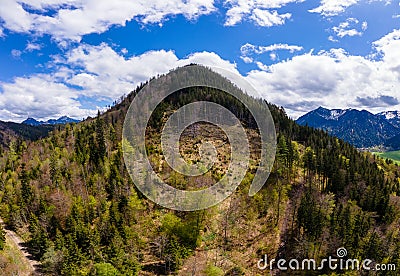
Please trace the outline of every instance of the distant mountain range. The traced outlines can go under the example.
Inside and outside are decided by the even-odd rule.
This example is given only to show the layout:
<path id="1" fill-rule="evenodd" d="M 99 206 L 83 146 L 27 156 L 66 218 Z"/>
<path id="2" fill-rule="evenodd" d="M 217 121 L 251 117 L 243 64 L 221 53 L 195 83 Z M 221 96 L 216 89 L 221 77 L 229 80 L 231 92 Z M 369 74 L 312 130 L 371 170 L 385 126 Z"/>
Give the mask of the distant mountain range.
<path id="1" fill-rule="evenodd" d="M 52 119 L 45 121 L 39 121 L 33 118 L 28 118 L 22 122 L 22 124 L 34 126 L 47 125 L 68 124 L 66 123 L 77 123 L 81 121 L 65 116 L 63 116 L 57 119 Z"/>
<path id="2" fill-rule="evenodd" d="M 365 110 L 360 111 L 355 109 L 328 109 L 321 107 L 308 113 L 299 118 L 296 122 L 301 125 L 307 125 L 316 128 L 325 130 L 330 134 L 340 138 L 350 143 L 359 148 L 370 148 L 378 146 L 382 146 L 391 149 L 400 149 L 400 111 L 394 111 L 382 112 L 377 114 L 373 114 Z"/>
<path id="3" fill-rule="evenodd" d="M 33 141 L 46 136 L 54 129 L 56 125 L 71 123 L 76 123 L 80 121 L 73 119 L 66 116 L 62 116 L 61 118 L 44 121 L 39 121 L 32 118 L 27 119 L 21 123 L 10 122 L 6 122 L 0 121 L 0 147 L 8 147 L 11 141 L 19 139 L 25 140 L 29 140 Z"/>
<path id="4" fill-rule="evenodd" d="M 0 147 L 8 147 L 11 141 L 16 140 L 20 138 L 24 140 L 36 140 L 46 136 L 54 129 L 55 125 L 47 125 L 31 126 L 31 125 L 12 122 L 6 122 L 0 121 Z"/>

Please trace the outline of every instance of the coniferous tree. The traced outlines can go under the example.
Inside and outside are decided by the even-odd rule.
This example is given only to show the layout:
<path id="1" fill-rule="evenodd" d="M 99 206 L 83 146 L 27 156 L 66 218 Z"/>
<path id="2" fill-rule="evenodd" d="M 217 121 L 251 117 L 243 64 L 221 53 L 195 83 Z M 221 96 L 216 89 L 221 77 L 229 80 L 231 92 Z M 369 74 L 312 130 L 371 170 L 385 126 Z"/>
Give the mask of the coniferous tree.
<path id="1" fill-rule="evenodd" d="M 0 225 L 0 251 L 4 249 L 6 240 L 6 235 L 5 230 L 4 230 L 2 225 Z"/>

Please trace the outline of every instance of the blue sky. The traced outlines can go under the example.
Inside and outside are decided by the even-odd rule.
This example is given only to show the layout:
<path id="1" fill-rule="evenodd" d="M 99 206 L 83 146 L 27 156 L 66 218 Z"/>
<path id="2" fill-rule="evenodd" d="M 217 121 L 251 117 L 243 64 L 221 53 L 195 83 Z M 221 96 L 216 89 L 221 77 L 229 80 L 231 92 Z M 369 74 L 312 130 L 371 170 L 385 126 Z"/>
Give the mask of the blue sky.
<path id="1" fill-rule="evenodd" d="M 0 13 L 0 120 L 19 122 L 28 117 L 47 119 L 67 115 L 79 119 L 92 115 L 152 76 L 167 72 L 173 68 L 193 62 L 221 67 L 238 72 L 252 84 L 266 100 L 284 106 L 290 116 L 295 118 L 317 107 L 366 109 L 375 112 L 400 109 L 400 1 L 378 0 L 323 0 L 319 1 L 273 0 L 156 0 L 152 1 L 142 0 L 1 0 Z"/>

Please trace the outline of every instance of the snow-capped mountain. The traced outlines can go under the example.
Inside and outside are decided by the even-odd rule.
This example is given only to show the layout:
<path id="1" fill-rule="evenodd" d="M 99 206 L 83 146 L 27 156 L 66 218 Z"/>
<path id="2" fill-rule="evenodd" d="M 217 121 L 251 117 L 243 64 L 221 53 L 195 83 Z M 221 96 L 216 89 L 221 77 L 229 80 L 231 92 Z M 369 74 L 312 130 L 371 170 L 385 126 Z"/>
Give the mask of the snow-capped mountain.
<path id="1" fill-rule="evenodd" d="M 30 117 L 28 118 L 21 123 L 24 124 L 34 126 L 42 125 L 44 123 L 41 121 L 39 121 L 33 118 Z"/>
<path id="2" fill-rule="evenodd" d="M 384 118 L 390 123 L 394 126 L 398 128 L 400 128 L 400 111 L 385 111 L 387 112 L 383 112 L 376 114 L 376 115 L 382 118 Z"/>
<path id="3" fill-rule="evenodd" d="M 330 120 L 334 120 L 336 121 L 348 111 L 349 110 L 334 109 L 330 110 L 322 107 L 320 107 L 315 110 L 310 112 L 303 116 L 298 119 L 298 123 L 300 121 L 307 120 L 307 118 L 313 118 L 313 120 L 315 120 L 320 121 L 317 119 Z"/>
<path id="4" fill-rule="evenodd" d="M 332 110 L 320 107 L 304 115 L 297 120 L 297 123 L 301 125 L 307 125 L 311 127 L 322 129 L 327 131 L 332 135 L 336 136 L 354 145 L 359 148 L 365 148 L 383 145 L 388 141 L 394 137 L 400 135 L 400 112 L 383 112 L 375 115 L 365 110 L 360 111 L 355 109 L 332 109 Z"/>
<path id="5" fill-rule="evenodd" d="M 76 123 L 80 122 L 81 121 L 65 116 L 63 116 L 57 119 L 52 119 L 45 121 L 39 121 L 33 118 L 28 118 L 24 121 L 21 123 L 24 124 L 33 126 L 44 125 L 55 125 L 59 124 Z"/>
<path id="6" fill-rule="evenodd" d="M 57 119 L 51 119 L 46 122 L 48 124 L 54 125 L 57 124 L 62 124 L 73 123 L 77 123 L 81 121 L 74 119 L 73 119 L 69 117 L 65 116 L 63 116 Z"/>
<path id="7" fill-rule="evenodd" d="M 330 110 L 330 116 L 329 116 L 325 119 L 330 120 L 337 120 L 347 112 L 347 110 L 333 109 L 335 110 Z"/>

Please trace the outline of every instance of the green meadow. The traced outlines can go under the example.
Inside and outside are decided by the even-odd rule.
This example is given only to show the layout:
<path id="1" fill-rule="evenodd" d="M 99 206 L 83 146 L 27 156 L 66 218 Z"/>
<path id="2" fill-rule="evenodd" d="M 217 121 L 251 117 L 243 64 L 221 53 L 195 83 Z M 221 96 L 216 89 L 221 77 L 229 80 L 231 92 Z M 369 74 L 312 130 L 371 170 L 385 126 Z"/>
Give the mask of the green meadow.
<path id="1" fill-rule="evenodd" d="M 400 165 L 400 151 L 391 151 L 387 152 L 374 152 L 374 153 L 382 158 L 387 159 L 385 158 L 392 159 L 396 163 Z"/>

